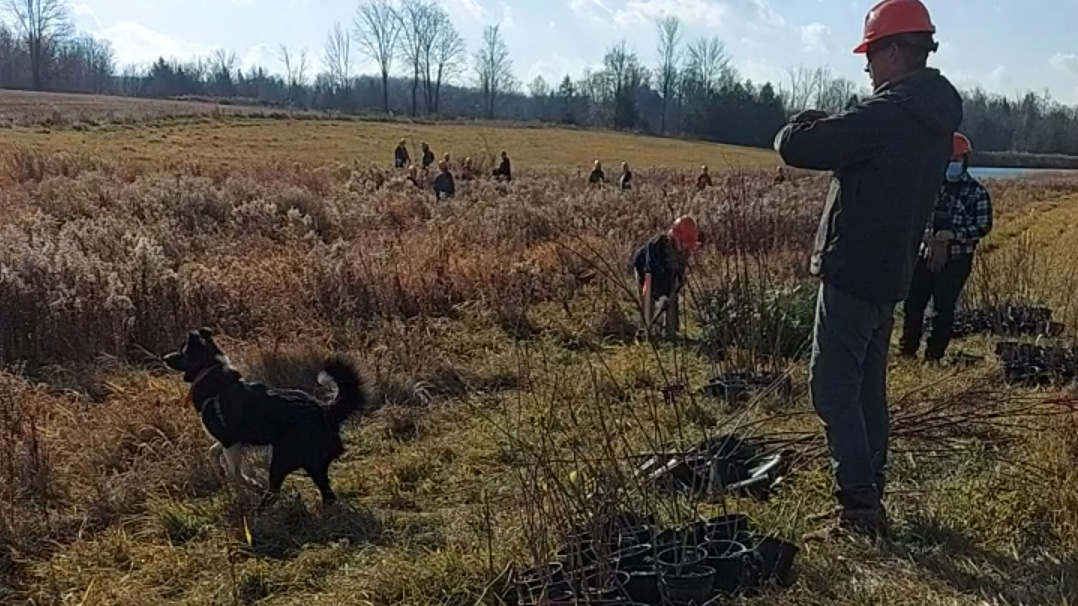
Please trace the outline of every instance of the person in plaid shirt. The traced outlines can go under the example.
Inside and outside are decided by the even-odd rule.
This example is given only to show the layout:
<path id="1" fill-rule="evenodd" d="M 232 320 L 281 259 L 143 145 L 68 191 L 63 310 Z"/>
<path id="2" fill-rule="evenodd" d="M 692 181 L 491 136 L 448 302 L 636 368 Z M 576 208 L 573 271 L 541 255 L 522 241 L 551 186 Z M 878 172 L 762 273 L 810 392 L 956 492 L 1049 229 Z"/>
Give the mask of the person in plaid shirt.
<path id="1" fill-rule="evenodd" d="M 926 308 L 931 299 L 933 306 L 932 323 L 925 354 L 926 361 L 934 362 L 942 359 L 951 339 L 957 301 L 972 270 L 973 256 L 980 241 L 991 231 L 993 224 L 991 199 L 987 189 L 968 173 L 970 142 L 964 135 L 955 132 L 953 157 L 947 168 L 946 179 L 940 190 L 934 215 L 927 226 L 919 258 L 905 303 L 905 320 L 899 349 L 904 357 L 915 357 L 920 346 Z"/>

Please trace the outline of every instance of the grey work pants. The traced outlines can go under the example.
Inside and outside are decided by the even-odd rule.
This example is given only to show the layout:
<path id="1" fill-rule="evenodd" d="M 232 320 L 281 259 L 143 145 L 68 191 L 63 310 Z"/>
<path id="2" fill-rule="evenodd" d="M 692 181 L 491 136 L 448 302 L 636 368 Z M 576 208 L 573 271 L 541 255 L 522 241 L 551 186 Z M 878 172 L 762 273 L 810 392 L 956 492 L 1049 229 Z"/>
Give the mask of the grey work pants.
<path id="1" fill-rule="evenodd" d="M 822 282 L 818 295 L 810 369 L 810 392 L 814 408 L 823 422 L 830 451 L 834 461 L 839 505 L 846 511 L 878 510 L 884 489 L 889 433 L 889 416 L 886 386 L 887 361 L 895 304 L 865 301 Z"/>

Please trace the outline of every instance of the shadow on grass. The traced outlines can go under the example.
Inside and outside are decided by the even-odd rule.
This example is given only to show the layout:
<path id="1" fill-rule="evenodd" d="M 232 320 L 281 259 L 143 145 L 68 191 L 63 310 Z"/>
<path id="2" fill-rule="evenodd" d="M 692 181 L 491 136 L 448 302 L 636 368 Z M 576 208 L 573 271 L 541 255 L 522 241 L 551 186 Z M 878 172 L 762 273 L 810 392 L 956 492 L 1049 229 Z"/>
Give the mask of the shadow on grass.
<path id="1" fill-rule="evenodd" d="M 323 509 L 321 505 L 315 505 L 313 509 L 298 496 L 286 499 L 282 496 L 280 501 L 259 515 L 251 528 L 251 550 L 257 556 L 281 560 L 294 558 L 305 546 L 344 542 L 352 550 L 371 542 L 381 534 L 381 525 L 372 513 L 357 509 L 342 500 L 331 507 Z"/>
<path id="2" fill-rule="evenodd" d="M 908 534 L 902 542 L 888 544 L 887 551 L 893 555 L 914 563 L 938 580 L 961 592 L 1014 603 L 1064 604 L 1078 593 L 1078 554 L 1067 553 L 1061 557 L 1053 557 L 1044 551 L 1027 554 L 989 549 L 952 527 L 945 526 L 934 520 L 919 517 L 911 519 Z"/>

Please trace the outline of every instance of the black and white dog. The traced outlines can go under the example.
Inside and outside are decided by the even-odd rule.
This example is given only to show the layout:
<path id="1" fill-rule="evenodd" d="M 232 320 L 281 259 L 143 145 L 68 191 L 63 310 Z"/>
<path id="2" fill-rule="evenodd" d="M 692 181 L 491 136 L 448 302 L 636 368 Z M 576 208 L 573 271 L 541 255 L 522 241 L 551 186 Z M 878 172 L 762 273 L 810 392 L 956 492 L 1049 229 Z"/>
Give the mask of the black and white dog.
<path id="1" fill-rule="evenodd" d="M 366 413 L 370 399 L 362 379 L 354 364 L 344 356 L 334 356 L 326 361 L 319 380 L 331 379 L 337 388 L 337 396 L 330 402 L 324 402 L 301 390 L 271 388 L 263 384 L 247 381 L 231 365 L 227 357 L 214 342 L 212 330 L 202 328 L 189 334 L 186 344 L 178 351 L 164 356 L 164 362 L 171 368 L 184 373 L 184 380 L 190 384 L 189 400 L 200 415 L 204 428 L 217 442 L 212 449 L 215 460 L 223 458 L 228 475 L 234 480 L 242 479 L 253 485 L 259 485 L 241 472 L 243 453 L 247 447 L 270 447 L 269 488 L 262 501 L 263 507 L 276 498 L 285 477 L 302 468 L 318 487 L 324 504 L 329 504 L 336 500 L 328 475 L 329 466 L 345 451 L 340 436 L 340 426 L 353 415 Z"/>

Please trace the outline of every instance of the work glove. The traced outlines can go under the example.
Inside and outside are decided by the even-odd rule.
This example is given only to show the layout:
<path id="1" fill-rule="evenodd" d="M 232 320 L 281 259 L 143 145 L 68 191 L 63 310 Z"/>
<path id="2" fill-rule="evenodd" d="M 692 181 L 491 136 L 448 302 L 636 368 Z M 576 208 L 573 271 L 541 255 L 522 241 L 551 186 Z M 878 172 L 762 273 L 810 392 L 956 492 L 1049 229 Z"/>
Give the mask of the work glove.
<path id="1" fill-rule="evenodd" d="M 926 260 L 930 271 L 934 273 L 941 271 L 946 265 L 949 260 L 949 250 L 951 241 L 954 239 L 954 233 L 948 230 L 941 230 L 934 235 L 928 242 L 928 257 Z"/>
<path id="2" fill-rule="evenodd" d="M 799 112 L 790 120 L 794 123 L 804 123 L 811 122 L 829 117 L 829 113 L 820 110 L 810 109 Z"/>

